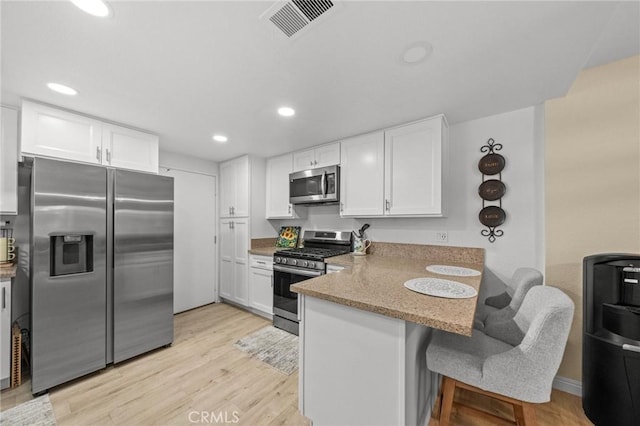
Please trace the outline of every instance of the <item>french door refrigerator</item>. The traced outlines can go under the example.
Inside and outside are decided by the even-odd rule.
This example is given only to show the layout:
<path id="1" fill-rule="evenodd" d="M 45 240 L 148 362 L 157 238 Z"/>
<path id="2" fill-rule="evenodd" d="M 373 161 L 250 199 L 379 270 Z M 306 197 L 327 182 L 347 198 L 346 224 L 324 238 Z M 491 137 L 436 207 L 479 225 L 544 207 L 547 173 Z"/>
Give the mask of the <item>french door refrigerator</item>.
<path id="1" fill-rule="evenodd" d="M 169 345 L 173 339 L 173 178 L 40 158 L 35 158 L 32 165 L 31 198 L 31 365 L 32 393 L 37 394 L 62 383 L 157 348 Z"/>

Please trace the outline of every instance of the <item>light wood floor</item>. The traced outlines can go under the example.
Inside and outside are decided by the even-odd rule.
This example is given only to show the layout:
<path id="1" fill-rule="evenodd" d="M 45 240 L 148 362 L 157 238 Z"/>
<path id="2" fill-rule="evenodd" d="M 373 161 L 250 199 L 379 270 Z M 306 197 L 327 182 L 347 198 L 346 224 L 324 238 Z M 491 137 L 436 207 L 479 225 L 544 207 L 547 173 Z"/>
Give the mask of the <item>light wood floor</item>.
<path id="1" fill-rule="evenodd" d="M 308 421 L 297 411 L 298 373 L 288 376 L 234 348 L 233 342 L 269 324 L 269 321 L 225 304 L 214 304 L 176 315 L 174 344 L 169 348 L 162 349 L 55 388 L 49 394 L 59 425 L 187 425 L 195 423 L 216 424 L 213 416 L 227 415 L 226 421 L 231 423 L 237 418 L 238 425 L 307 425 Z M 584 415 L 579 397 L 554 390 L 551 403 L 537 405 L 536 411 L 540 425 L 591 425 Z M 28 381 L 18 388 L 2 391 L 0 409 L 4 410 L 31 399 L 30 386 Z M 465 398 L 467 403 L 490 408 L 493 412 L 503 415 L 510 413 L 509 408 L 480 396 L 462 393 L 455 398 Z M 487 424 L 454 411 L 452 418 L 457 426 L 482 426 Z M 437 421 L 431 420 L 429 426 L 437 426 Z"/>

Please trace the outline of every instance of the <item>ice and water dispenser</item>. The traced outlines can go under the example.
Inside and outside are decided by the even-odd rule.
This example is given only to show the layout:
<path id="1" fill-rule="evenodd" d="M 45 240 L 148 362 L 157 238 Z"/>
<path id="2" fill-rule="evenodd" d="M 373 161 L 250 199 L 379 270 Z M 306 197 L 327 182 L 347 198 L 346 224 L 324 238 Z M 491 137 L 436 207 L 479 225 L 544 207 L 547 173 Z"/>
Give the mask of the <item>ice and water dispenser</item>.
<path id="1" fill-rule="evenodd" d="M 93 271 L 93 234 L 52 234 L 50 237 L 50 276 L 56 276 L 73 274 L 91 272 Z"/>
<path id="2" fill-rule="evenodd" d="M 596 425 L 637 425 L 640 417 L 640 255 L 620 254 L 601 254 L 585 257 L 583 263 L 584 298 L 582 383 L 583 387 L 583 408 L 590 420 Z"/>

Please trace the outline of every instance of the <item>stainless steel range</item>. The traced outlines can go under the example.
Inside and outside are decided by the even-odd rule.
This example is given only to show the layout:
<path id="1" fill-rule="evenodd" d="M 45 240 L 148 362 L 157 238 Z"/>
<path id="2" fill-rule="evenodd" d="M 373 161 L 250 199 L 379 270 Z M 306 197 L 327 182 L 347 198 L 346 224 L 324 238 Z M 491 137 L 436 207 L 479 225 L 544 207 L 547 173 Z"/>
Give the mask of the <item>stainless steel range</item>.
<path id="1" fill-rule="evenodd" d="M 290 286 L 299 282 L 326 274 L 326 266 L 325 259 L 330 257 L 349 253 L 351 245 L 351 232 L 319 231 L 305 231 L 303 235 L 305 247 L 285 250 L 274 253 L 274 313 L 273 322 L 274 326 L 298 335 L 299 323 L 297 293 L 291 292 Z"/>

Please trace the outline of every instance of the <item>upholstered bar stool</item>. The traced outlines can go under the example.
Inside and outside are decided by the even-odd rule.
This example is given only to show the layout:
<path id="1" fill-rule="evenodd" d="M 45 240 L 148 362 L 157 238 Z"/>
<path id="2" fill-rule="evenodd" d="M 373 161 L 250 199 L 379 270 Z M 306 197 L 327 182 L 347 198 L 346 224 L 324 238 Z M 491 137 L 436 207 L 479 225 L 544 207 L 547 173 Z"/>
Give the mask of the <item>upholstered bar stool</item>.
<path id="1" fill-rule="evenodd" d="M 436 330 L 426 352 L 427 364 L 429 370 L 444 375 L 439 406 L 434 407 L 434 413 L 439 413 L 440 426 L 445 426 L 449 424 L 456 388 L 462 388 L 513 404 L 516 425 L 536 425 L 534 403 L 544 403 L 550 400 L 553 379 L 558 370 L 567 340 L 575 306 L 570 298 L 559 289 L 548 286 L 535 286 L 526 295 L 522 304 L 514 317 L 506 321 L 490 324 L 482 331 L 474 329 L 471 337 Z M 494 419 L 500 417 L 478 409 L 455 403 L 456 407 L 485 418 Z"/>
<path id="2" fill-rule="evenodd" d="M 506 291 L 498 295 L 487 297 L 484 302 L 477 305 L 474 323 L 474 327 L 481 330 L 485 327 L 485 323 L 490 316 L 493 321 L 502 321 L 513 317 L 518 310 L 529 290 L 535 286 L 542 285 L 543 281 L 543 274 L 535 268 L 522 267 L 524 268 L 517 268 L 507 286 Z"/>

